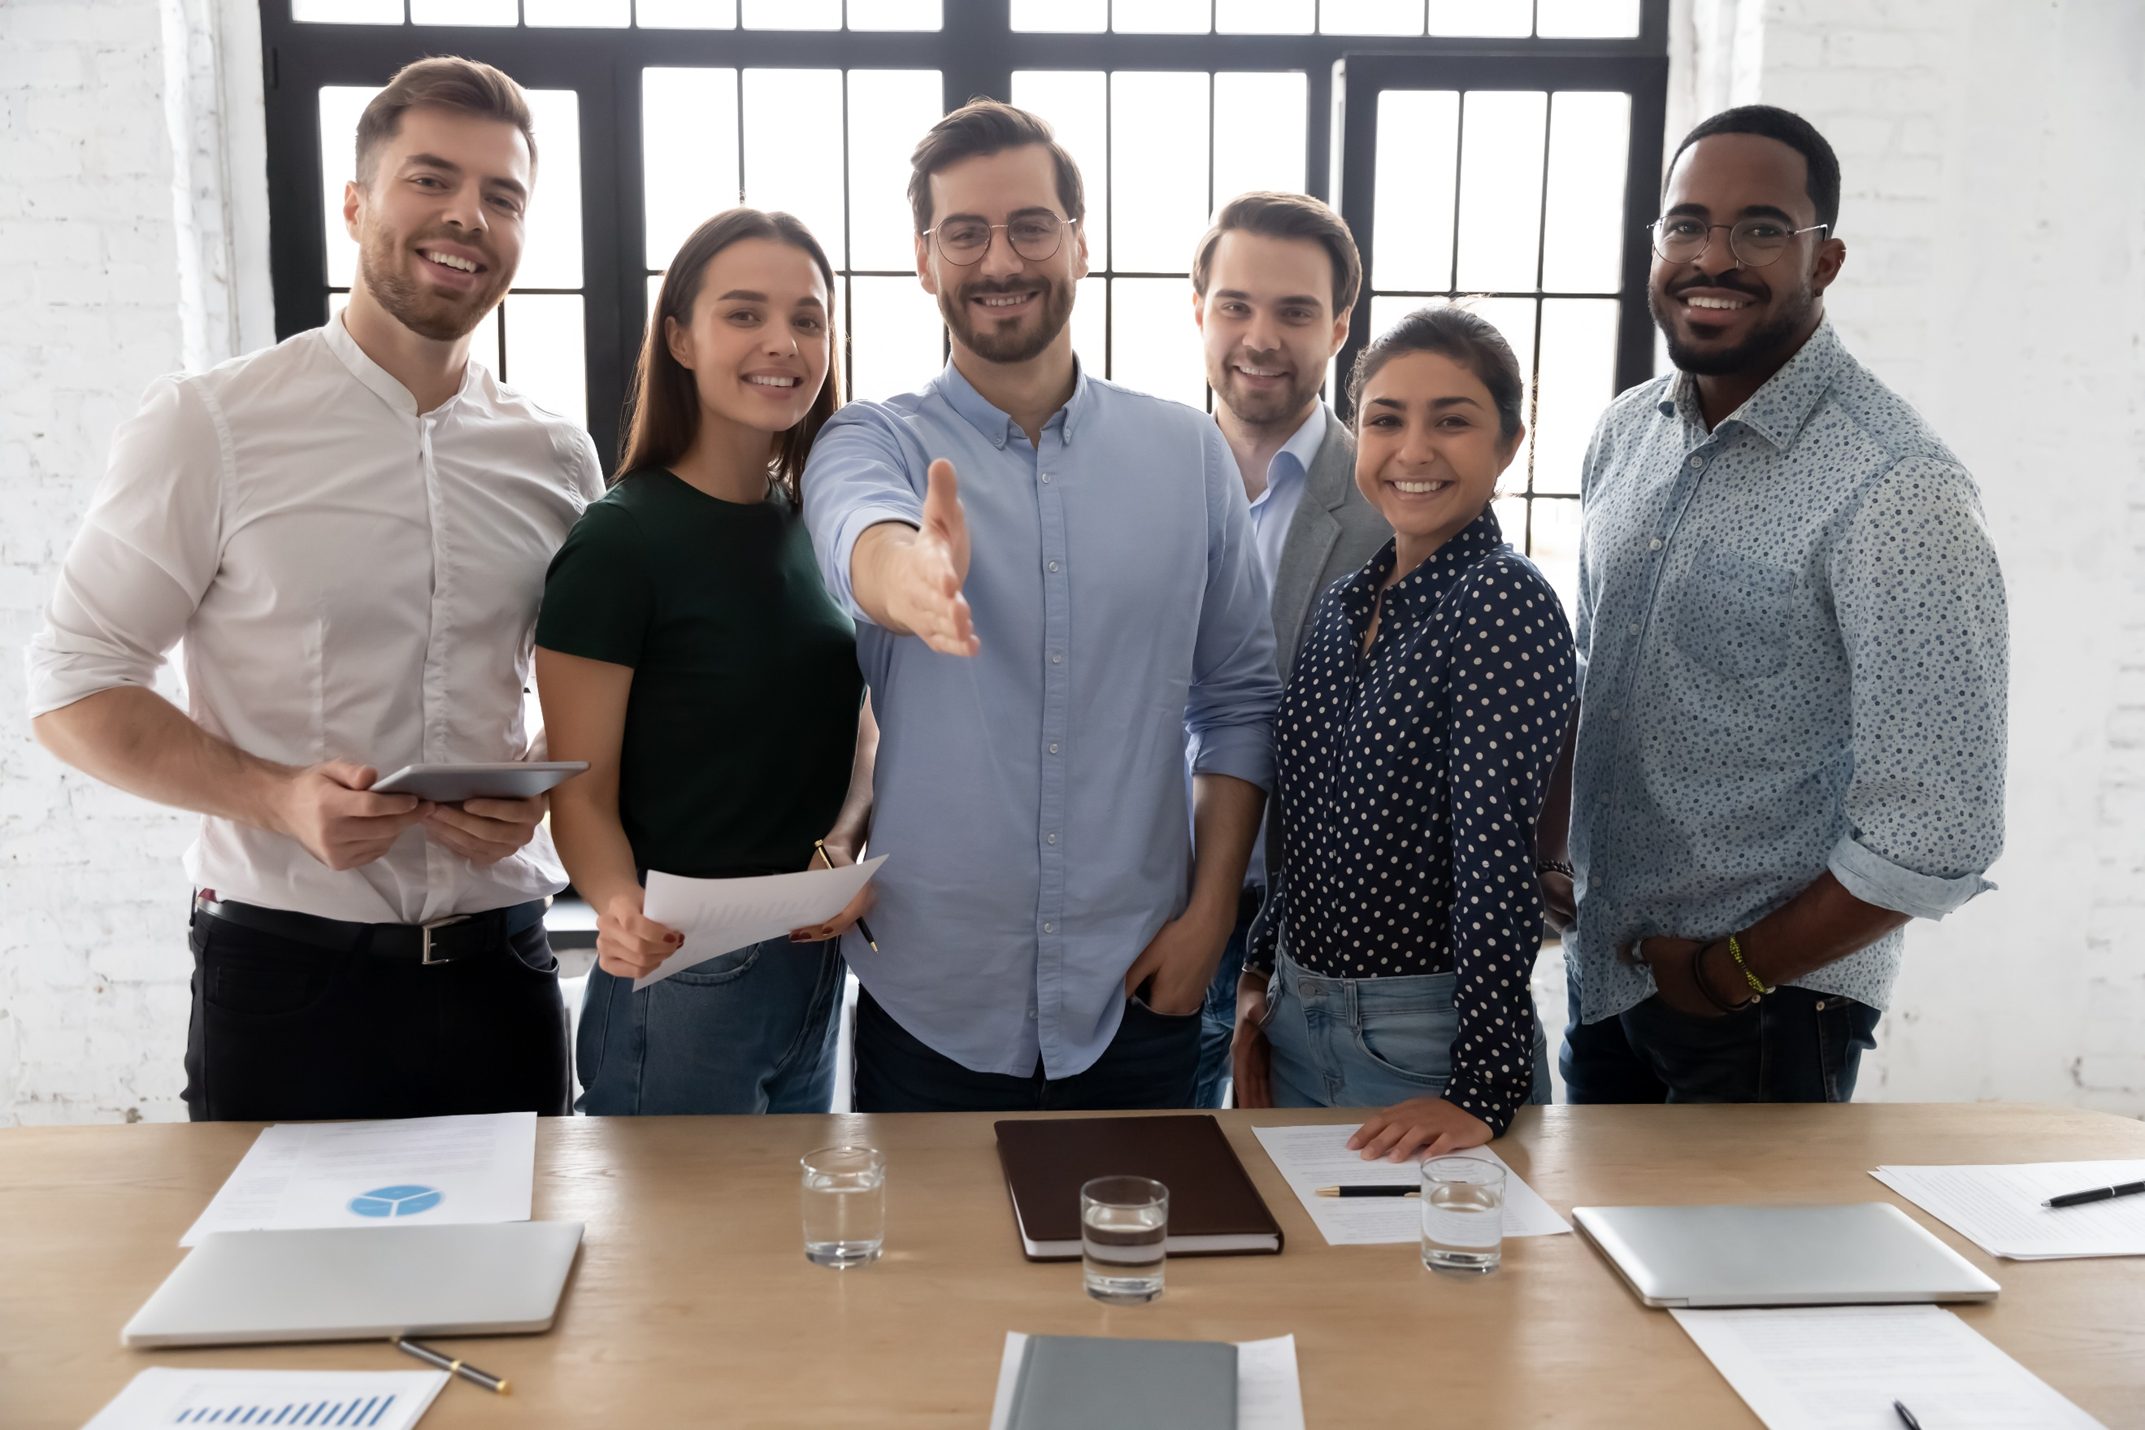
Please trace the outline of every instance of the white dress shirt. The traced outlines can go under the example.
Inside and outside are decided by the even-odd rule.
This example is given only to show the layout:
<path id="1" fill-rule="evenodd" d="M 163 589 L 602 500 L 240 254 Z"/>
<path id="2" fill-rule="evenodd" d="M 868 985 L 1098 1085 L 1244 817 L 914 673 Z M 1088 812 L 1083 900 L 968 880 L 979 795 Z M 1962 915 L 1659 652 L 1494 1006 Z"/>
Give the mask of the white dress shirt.
<path id="1" fill-rule="evenodd" d="M 421 415 L 410 392 L 362 352 L 338 317 L 325 326 L 201 374 L 160 377 L 116 436 L 109 465 L 27 657 L 32 717 L 117 686 L 151 686 L 167 651 L 181 642 L 191 716 L 209 733 L 266 759 L 300 767 L 338 756 L 388 773 L 408 763 L 517 761 L 533 754 L 523 715 L 534 625 L 549 560 L 603 482 L 591 441 L 578 427 L 501 386 L 473 360 L 455 397 Z M 348 921 L 414 923 L 515 904 L 556 892 L 565 879 L 545 830 L 517 854 L 481 870 L 412 827 L 375 863 L 333 872 L 290 838 L 210 816 L 185 859 L 192 882 L 228 899 Z"/>

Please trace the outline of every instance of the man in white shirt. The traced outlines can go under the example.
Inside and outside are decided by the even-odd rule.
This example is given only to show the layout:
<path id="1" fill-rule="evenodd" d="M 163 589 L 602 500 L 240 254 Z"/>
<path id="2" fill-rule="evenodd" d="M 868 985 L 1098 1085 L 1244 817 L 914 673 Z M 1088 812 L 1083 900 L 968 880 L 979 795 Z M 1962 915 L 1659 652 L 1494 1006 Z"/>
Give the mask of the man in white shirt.
<path id="1" fill-rule="evenodd" d="M 411 763 L 518 761 L 534 753 L 521 711 L 546 564 L 602 481 L 587 435 L 501 386 L 469 357 L 470 333 L 506 292 L 520 255 L 536 157 L 526 97 L 497 69 L 458 59 L 426 59 L 401 70 L 361 117 L 344 214 L 362 253 L 347 310 L 327 325 L 200 375 L 159 378 L 116 437 L 109 466 L 28 656 L 35 734 L 60 759 L 129 792 L 206 816 L 186 864 L 196 891 L 190 934 L 195 966 L 185 1094 L 194 1119 L 380 1118 L 504 1110 L 569 1111 L 565 1013 L 541 919 L 546 898 L 565 883 L 534 800 L 470 800 L 457 807 L 368 792 L 380 773 Z M 183 639 L 188 714 L 151 690 L 166 653 Z"/>
<path id="2" fill-rule="evenodd" d="M 1254 555 L 1270 586 L 1279 675 L 1286 684 L 1317 597 L 1329 584 L 1359 570 L 1391 537 L 1391 527 L 1354 484 L 1354 444 L 1348 429 L 1319 397 L 1329 363 L 1345 340 L 1362 279 L 1359 253 L 1344 220 L 1324 202 L 1302 194 L 1251 191 L 1225 204 L 1196 250 L 1193 264 L 1194 316 L 1202 334 L 1208 381 L 1216 396 L 1215 419 L 1236 461 L 1250 503 Z M 1220 1107 L 1228 1078 L 1246 936 L 1265 895 L 1267 843 L 1263 833 L 1250 861 L 1233 932 L 1203 1006 L 1196 1106 Z"/>

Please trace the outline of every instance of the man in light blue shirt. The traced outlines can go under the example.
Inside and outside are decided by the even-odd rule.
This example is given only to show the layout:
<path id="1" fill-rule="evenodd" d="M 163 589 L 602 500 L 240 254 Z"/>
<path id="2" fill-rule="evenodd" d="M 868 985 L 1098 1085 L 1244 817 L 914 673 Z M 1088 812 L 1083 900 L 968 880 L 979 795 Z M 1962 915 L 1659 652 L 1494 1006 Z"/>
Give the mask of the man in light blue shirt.
<path id="1" fill-rule="evenodd" d="M 1255 563 L 1245 499 L 1226 445 L 1205 414 L 1093 378 L 1074 359 L 1068 323 L 1077 280 L 1087 272 L 1080 175 L 1042 121 L 996 101 L 977 101 L 944 118 L 916 149 L 911 187 L 919 276 L 948 321 L 954 359 L 921 393 L 844 408 L 820 433 L 804 477 L 803 509 L 828 587 L 859 621 L 859 653 L 881 730 L 870 850 L 888 856 L 871 916 L 879 948 L 851 936 L 844 950 L 864 986 L 855 1038 L 859 1111 L 1184 1107 L 1192 1098 L 1201 999 L 1229 935 L 1273 768 L 1272 721 L 1279 694 L 1265 584 Z M 1182 763 L 1188 739 L 1194 752 L 1194 812 L 1187 821 Z"/>
<path id="2" fill-rule="evenodd" d="M 1570 832 L 1579 914 L 1567 944 L 1573 1011 L 1562 1060 L 1572 1101 L 1846 1101 L 1900 964 L 1906 922 L 1943 916 L 1990 886 L 1980 877 L 2002 848 L 2008 641 L 2004 586 L 1971 477 L 1914 412 L 1846 352 L 1822 305 L 1846 251 L 1834 234 L 1841 178 L 1830 145 L 1797 115 L 1753 105 L 1702 122 L 1675 156 L 1657 228 L 1649 299 L 1679 373 L 1624 393 L 1602 418 L 1584 472 L 1578 639 L 1584 669 Z"/>

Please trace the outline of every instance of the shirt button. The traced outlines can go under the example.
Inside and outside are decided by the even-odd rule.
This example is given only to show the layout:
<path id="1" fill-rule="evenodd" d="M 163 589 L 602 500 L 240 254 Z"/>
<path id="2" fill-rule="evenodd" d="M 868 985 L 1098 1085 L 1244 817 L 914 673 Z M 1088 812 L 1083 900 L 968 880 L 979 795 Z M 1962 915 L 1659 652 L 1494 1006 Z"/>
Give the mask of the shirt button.
<path id="1" fill-rule="evenodd" d="M 1054 845 L 1057 841 L 1057 836 L 1054 832 L 1047 836 L 1047 843 Z"/>
<path id="2" fill-rule="evenodd" d="M 1649 546 L 1649 550 L 1659 550 L 1663 543 L 1657 538 L 1650 541 Z"/>
<path id="3" fill-rule="evenodd" d="M 1052 653 L 1051 660 L 1053 664 L 1058 664 L 1062 663 L 1062 655 L 1058 653 Z"/>
<path id="4" fill-rule="evenodd" d="M 1055 572 L 1059 570 L 1059 562 L 1054 560 L 1048 563 L 1048 568 L 1051 572 Z"/>
<path id="5" fill-rule="evenodd" d="M 1693 454 L 1689 460 L 1689 465 L 1695 469 L 1703 467 L 1705 460 L 1701 455 Z"/>
<path id="6" fill-rule="evenodd" d="M 1059 743 L 1051 743 L 1048 747 L 1049 752 L 1054 755 L 1058 753 L 1060 748 Z"/>
<path id="7" fill-rule="evenodd" d="M 1051 481 L 1051 474 L 1045 473 L 1041 475 L 1040 480 L 1042 483 L 1047 484 Z"/>
<path id="8" fill-rule="evenodd" d="M 1038 1011 L 1034 1008 L 1027 1009 L 1027 1018 L 1030 1020 L 1036 1020 L 1038 1016 Z"/>
<path id="9" fill-rule="evenodd" d="M 1054 924 L 1047 922 L 1043 926 L 1043 931 L 1047 934 L 1054 932 Z"/>
<path id="10" fill-rule="evenodd" d="M 1621 716 L 1620 708 L 1612 708 L 1610 712 L 1610 717 L 1612 721 L 1616 720 L 1620 720 Z"/>
<path id="11" fill-rule="evenodd" d="M 1640 632 L 1641 628 L 1639 623 L 1634 622 L 1628 625 L 1628 633 L 1636 637 Z"/>

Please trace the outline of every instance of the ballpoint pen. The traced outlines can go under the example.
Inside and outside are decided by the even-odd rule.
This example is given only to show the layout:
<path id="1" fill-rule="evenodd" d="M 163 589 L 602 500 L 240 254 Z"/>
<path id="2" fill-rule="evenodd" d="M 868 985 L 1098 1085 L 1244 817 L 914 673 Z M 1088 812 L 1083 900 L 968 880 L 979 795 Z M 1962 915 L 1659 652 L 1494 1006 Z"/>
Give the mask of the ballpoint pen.
<path id="1" fill-rule="evenodd" d="M 1318 1188 L 1314 1194 L 1321 1197 L 1355 1198 L 1362 1197 L 1420 1197 L 1420 1188 L 1403 1184 L 1376 1184 L 1372 1185 L 1348 1185 Z"/>
<path id="2" fill-rule="evenodd" d="M 1895 1399 L 1892 1403 L 1892 1407 L 1907 1430 L 1923 1430 L 1918 1421 L 1911 1411 L 1899 1400 Z"/>
<path id="3" fill-rule="evenodd" d="M 413 1357 L 502 1395 L 510 1392 L 509 1381 L 472 1367 L 460 1360 L 406 1338 L 398 1336 L 389 1338 L 396 1348 Z"/>
<path id="4" fill-rule="evenodd" d="M 2132 1195 L 2145 1194 L 2145 1181 L 2137 1181 L 2054 1196 L 2041 1204 L 2045 1207 L 2057 1209 Z"/>
<path id="5" fill-rule="evenodd" d="M 860 917 L 856 922 L 856 926 L 874 952 L 878 952 L 878 946 L 868 923 Z M 834 867 L 825 849 L 823 840 L 815 840 L 815 853 L 826 865 L 830 870 Z"/>

